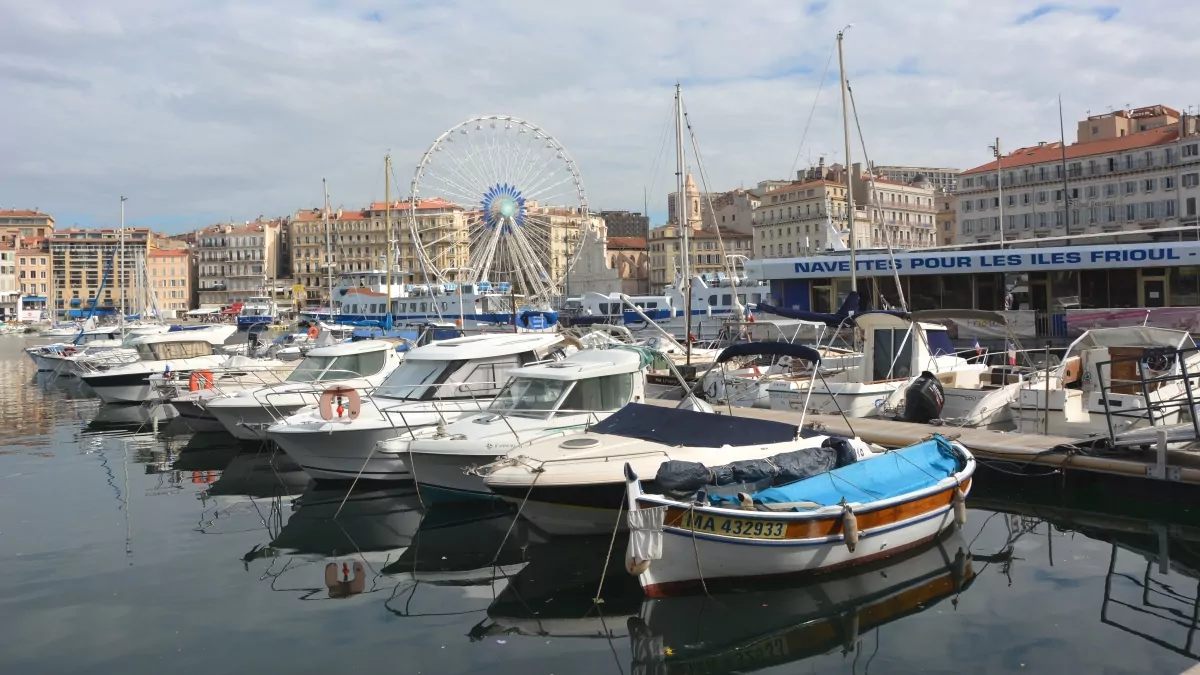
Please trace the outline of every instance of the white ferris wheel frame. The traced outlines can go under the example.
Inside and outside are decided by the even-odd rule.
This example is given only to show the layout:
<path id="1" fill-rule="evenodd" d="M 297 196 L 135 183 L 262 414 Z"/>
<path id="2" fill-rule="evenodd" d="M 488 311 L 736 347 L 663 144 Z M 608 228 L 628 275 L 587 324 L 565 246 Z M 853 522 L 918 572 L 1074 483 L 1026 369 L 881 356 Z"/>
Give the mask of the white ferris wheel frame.
<path id="1" fill-rule="evenodd" d="M 535 139 L 544 140 L 553 155 L 548 159 L 561 159 L 562 166 L 570 177 L 555 184 L 573 182 L 575 195 L 578 200 L 579 216 L 578 238 L 568 249 L 561 279 L 542 279 L 530 295 L 546 301 L 552 300 L 563 293 L 567 278 L 577 261 L 587 239 L 586 235 L 591 225 L 590 212 L 582 178 L 575 162 L 566 149 L 556 138 L 541 127 L 518 117 L 506 115 L 484 115 L 471 118 L 452 127 L 438 136 L 422 156 L 414 172 L 410 190 L 409 227 L 419 263 L 429 278 L 448 282 L 445 272 L 471 270 L 474 282 L 486 277 L 488 269 L 458 268 L 438 269 L 425 247 L 438 241 L 424 242 L 418 222 L 418 207 L 421 201 L 421 180 L 437 152 L 447 143 L 452 143 L 455 133 L 467 135 L 468 127 L 474 125 L 478 131 L 485 122 L 494 128 L 496 123 L 504 123 L 507 127 L 516 126 L 525 133 L 533 133 Z M 481 201 L 471 204 L 461 204 L 462 198 L 470 195 L 459 194 L 453 199 L 446 195 L 429 195 L 430 199 L 440 197 L 473 212 L 481 205 Z M 510 182 L 504 177 L 490 177 L 473 174 L 471 179 L 497 185 L 503 182 L 520 188 L 516 182 Z M 490 255 L 494 256 L 498 239 L 505 228 L 495 227 L 496 232 L 489 238 Z M 540 166 L 509 166 L 508 170 L 526 171 L 547 166 L 551 163 L 544 160 Z M 473 253 L 468 252 L 468 259 L 475 260 Z M 547 208 L 562 205 L 541 204 Z M 460 162 L 457 169 L 465 169 Z M 456 170 L 460 177 L 466 176 Z M 530 159 L 538 160 L 536 155 Z"/>

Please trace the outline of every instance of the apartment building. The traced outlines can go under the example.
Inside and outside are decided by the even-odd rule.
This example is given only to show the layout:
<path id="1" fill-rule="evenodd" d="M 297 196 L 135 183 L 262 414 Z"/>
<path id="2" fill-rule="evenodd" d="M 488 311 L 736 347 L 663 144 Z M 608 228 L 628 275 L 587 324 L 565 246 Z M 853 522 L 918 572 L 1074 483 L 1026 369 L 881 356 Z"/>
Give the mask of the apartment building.
<path id="1" fill-rule="evenodd" d="M 704 229 L 711 230 L 716 226 L 744 234 L 753 235 L 753 213 L 761 204 L 761 197 L 753 192 L 745 189 L 737 189 L 714 196 L 711 202 L 711 212 L 708 203 L 703 204 L 701 210 L 703 217 Z"/>
<path id="2" fill-rule="evenodd" d="M 597 215 L 604 220 L 607 229 L 608 237 L 632 237 L 645 239 L 648 235 L 650 223 L 648 216 L 637 212 L 623 211 L 613 211 L 600 211 Z"/>
<path id="3" fill-rule="evenodd" d="M 47 237 L 54 228 L 54 218 L 36 209 L 0 209 L 0 240 L 13 243 L 17 237 L 29 239 Z"/>
<path id="4" fill-rule="evenodd" d="M 0 241 L 0 318 L 7 320 L 13 320 L 17 319 L 20 294 L 17 283 L 16 262 L 16 248 L 14 244 Z"/>
<path id="5" fill-rule="evenodd" d="M 164 248 L 154 247 L 149 249 L 149 255 L 147 261 L 147 271 L 150 287 L 160 317 L 171 319 L 183 317 L 190 308 L 191 290 L 191 253 L 185 248 Z M 155 242 L 163 245 L 169 242 Z"/>
<path id="6" fill-rule="evenodd" d="M 280 271 L 278 261 L 280 240 L 284 223 L 283 219 L 265 220 L 261 218 L 255 221 L 239 224 L 218 224 L 198 232 L 197 262 L 199 303 L 201 307 L 213 308 L 230 306 L 236 303 L 243 303 L 253 296 L 264 294 Z"/>
<path id="7" fill-rule="evenodd" d="M 847 173 L 840 164 L 825 166 L 823 158 L 817 166 L 797 173 L 797 181 L 764 194 L 754 214 L 753 250 L 761 258 L 809 255 L 839 246 L 830 240 L 835 236 L 840 239 L 840 246 L 849 245 Z M 936 245 L 934 189 L 924 180 L 909 184 L 863 173 L 861 164 L 855 163 L 852 169 L 855 208 L 854 225 L 855 242 L 858 248 L 920 248 Z"/>
<path id="8" fill-rule="evenodd" d="M 410 230 L 411 208 L 408 202 L 394 201 L 389 208 L 385 202 L 376 202 L 363 209 L 351 211 L 340 209 L 328 215 L 328 234 L 331 251 L 326 250 L 326 220 L 321 209 L 300 210 L 291 220 L 292 275 L 297 287 L 304 287 L 304 306 L 328 306 L 328 275 L 358 271 L 386 269 L 387 251 L 386 216 L 390 215 L 393 233 L 399 283 L 421 283 L 423 279 L 421 262 L 414 248 Z M 424 252 L 438 269 L 467 268 L 470 259 L 467 223 L 462 208 L 444 199 L 436 198 L 419 202 L 416 209 L 417 227 L 426 246 Z"/>
<path id="9" fill-rule="evenodd" d="M 962 174 L 957 195 L 958 244 L 1091 235 L 1085 243 L 1102 243 L 1106 234 L 1114 235 L 1112 241 L 1144 238 L 1141 231 L 1197 224 L 1200 189 L 1200 140 L 1195 119 L 1160 105 L 1090 117 L 1080 123 L 1077 142 L 1065 147 L 1057 141 L 1020 149 Z"/>
<path id="10" fill-rule="evenodd" d="M 71 229 L 49 232 L 51 297 L 56 314 L 77 317 L 85 316 L 94 305 L 98 315 L 116 314 L 124 296 L 127 311 L 140 311 L 140 307 L 133 306 L 135 285 L 141 276 L 139 271 L 147 255 L 152 232 L 146 228 L 125 228 L 124 232 L 114 228 L 94 229 Z"/>
<path id="11" fill-rule="evenodd" d="M 21 296 L 18 309 L 19 319 L 23 321 L 40 320 L 46 309 L 49 280 L 50 276 L 48 238 L 33 238 L 18 237 L 15 244 L 16 252 L 16 270 L 18 289 Z"/>
<path id="12" fill-rule="evenodd" d="M 935 191 L 943 191 L 954 192 L 961 170 L 951 168 L 889 165 L 872 165 L 872 172 L 877 175 L 890 180 L 906 184 L 912 184 L 924 179 Z"/>
<path id="13" fill-rule="evenodd" d="M 688 245 L 691 275 L 708 275 L 726 274 L 731 265 L 740 271 L 742 261 L 735 260 L 727 262 L 725 256 L 741 256 L 749 259 L 753 254 L 751 247 L 753 235 L 722 229 L 718 232 L 694 228 L 688 232 Z M 683 241 L 681 228 L 671 224 L 651 229 L 648 245 L 650 262 L 649 271 L 649 287 L 652 294 L 660 294 L 666 285 L 676 283 L 677 277 L 681 273 Z"/>

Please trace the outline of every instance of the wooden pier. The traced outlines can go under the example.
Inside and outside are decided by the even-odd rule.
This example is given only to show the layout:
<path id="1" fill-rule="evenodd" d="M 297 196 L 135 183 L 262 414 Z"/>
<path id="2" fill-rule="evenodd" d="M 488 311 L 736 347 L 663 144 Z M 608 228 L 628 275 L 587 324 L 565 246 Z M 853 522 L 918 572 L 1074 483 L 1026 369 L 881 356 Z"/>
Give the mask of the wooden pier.
<path id="1" fill-rule="evenodd" d="M 1065 437 L 927 424 L 919 424 L 872 418 L 846 419 L 840 416 L 810 414 L 804 417 L 804 426 L 838 435 L 853 436 L 886 448 L 906 447 L 938 434 L 961 443 L 982 463 L 1003 465 L 1013 470 L 1024 470 L 1032 466 L 1110 474 L 1200 485 L 1200 453 L 1151 447 L 1147 450 L 1127 449 L 1108 451 L 1092 449 L 1094 439 L 1082 440 Z M 719 407 L 717 413 L 797 424 L 801 416 L 796 412 L 733 407 Z M 650 404 L 674 407 L 679 402 L 648 400 Z"/>

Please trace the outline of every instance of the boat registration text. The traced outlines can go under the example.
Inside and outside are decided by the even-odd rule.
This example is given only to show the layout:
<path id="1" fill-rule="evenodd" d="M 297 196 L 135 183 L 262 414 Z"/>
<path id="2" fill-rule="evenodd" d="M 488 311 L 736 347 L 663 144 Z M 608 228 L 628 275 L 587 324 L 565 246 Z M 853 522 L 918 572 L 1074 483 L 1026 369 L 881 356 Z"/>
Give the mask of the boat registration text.
<path id="1" fill-rule="evenodd" d="M 783 539 L 786 533 L 786 523 L 781 521 L 768 521 L 756 519 L 742 519 L 708 515 L 701 513 L 694 514 L 689 512 L 684 514 L 679 524 L 681 528 L 698 532 L 709 533 L 738 537 L 768 539 Z"/>

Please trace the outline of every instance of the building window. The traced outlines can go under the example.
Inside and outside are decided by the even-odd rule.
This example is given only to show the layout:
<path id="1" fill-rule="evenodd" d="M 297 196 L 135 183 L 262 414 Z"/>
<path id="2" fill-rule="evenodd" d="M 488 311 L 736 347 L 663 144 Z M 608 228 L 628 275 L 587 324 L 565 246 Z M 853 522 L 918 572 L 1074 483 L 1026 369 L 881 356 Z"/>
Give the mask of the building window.
<path id="1" fill-rule="evenodd" d="M 1145 179 L 1143 182 L 1143 188 L 1144 192 L 1149 193 L 1154 191 L 1156 184 L 1156 180 L 1151 178 L 1152 179 Z"/>
<path id="2" fill-rule="evenodd" d="M 1196 173 L 1191 173 L 1182 175 L 1182 184 L 1184 188 L 1197 187 L 1200 183 L 1200 174 Z"/>
<path id="3" fill-rule="evenodd" d="M 1175 188 L 1175 180 L 1174 176 L 1166 176 L 1161 179 L 1161 186 L 1163 190 L 1170 190 Z"/>
<path id="4" fill-rule="evenodd" d="M 1137 185 L 1135 181 L 1127 181 L 1123 183 L 1124 187 L 1124 195 L 1130 195 L 1135 194 Z"/>
<path id="5" fill-rule="evenodd" d="M 1105 196 L 1108 197 L 1115 196 L 1118 191 L 1118 184 L 1114 183 L 1110 183 L 1105 185 Z"/>

